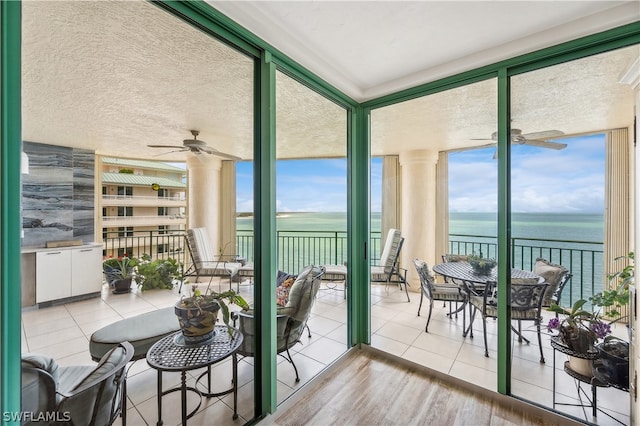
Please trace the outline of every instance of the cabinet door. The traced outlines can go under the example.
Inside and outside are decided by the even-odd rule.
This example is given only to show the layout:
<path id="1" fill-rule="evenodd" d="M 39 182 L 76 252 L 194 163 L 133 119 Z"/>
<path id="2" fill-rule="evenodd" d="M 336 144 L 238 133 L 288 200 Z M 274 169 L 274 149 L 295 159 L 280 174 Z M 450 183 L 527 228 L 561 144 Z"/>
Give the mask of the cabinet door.
<path id="1" fill-rule="evenodd" d="M 36 253 L 36 302 L 39 303 L 47 301 L 59 299 L 71 296 L 71 253 L 68 249 L 58 251 L 46 251 Z"/>
<path id="2" fill-rule="evenodd" d="M 72 283 L 71 292 L 73 296 L 91 293 L 100 292 L 102 288 L 102 247 L 85 248 L 72 249 L 71 267 L 72 273 Z"/>

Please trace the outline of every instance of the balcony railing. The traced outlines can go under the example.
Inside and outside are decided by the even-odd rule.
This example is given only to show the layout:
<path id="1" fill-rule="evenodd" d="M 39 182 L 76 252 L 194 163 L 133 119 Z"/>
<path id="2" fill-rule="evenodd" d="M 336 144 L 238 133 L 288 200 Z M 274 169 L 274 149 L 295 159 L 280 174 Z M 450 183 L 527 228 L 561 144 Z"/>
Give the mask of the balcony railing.
<path id="1" fill-rule="evenodd" d="M 567 307 L 580 298 L 586 298 L 602 290 L 605 279 L 603 269 L 603 243 L 595 242 L 531 239 L 527 238 L 513 238 L 511 244 L 513 267 L 528 270 L 532 269 L 536 259 L 540 257 L 568 268 L 573 276 L 563 293 L 561 303 Z M 345 231 L 277 231 L 278 269 L 294 274 L 307 264 L 343 264 L 347 259 L 347 237 Z M 156 231 L 142 232 L 135 231 L 132 235 L 115 232 L 108 233 L 104 241 L 105 255 L 117 255 L 125 252 L 137 256 L 147 253 L 154 258 L 174 257 L 181 262 L 189 262 L 184 241 L 184 232 L 176 231 L 160 234 Z M 496 257 L 497 243 L 495 238 L 473 235 L 450 234 L 449 252 L 455 254 L 469 254 L 482 252 L 484 257 Z M 253 231 L 238 230 L 236 240 L 236 254 L 250 261 L 254 259 L 253 248 Z M 381 249 L 380 233 L 371 233 L 370 252 L 378 256 Z M 372 260 L 372 265 L 376 265 L 378 261 L 377 257 Z"/>
<path id="2" fill-rule="evenodd" d="M 175 214 L 173 215 L 140 216 L 102 216 L 102 226 L 105 227 L 130 226 L 147 226 L 170 225 L 186 224 L 186 216 L 183 214 Z"/>
<path id="3" fill-rule="evenodd" d="M 102 206 L 155 206 L 178 207 L 185 207 L 187 203 L 185 198 L 178 196 L 167 197 L 139 196 L 117 195 L 102 195 Z"/>
<path id="4" fill-rule="evenodd" d="M 567 268 L 573 276 L 562 294 L 561 305 L 570 306 L 579 299 L 587 299 L 592 295 L 603 290 L 605 279 L 603 268 L 604 245 L 600 242 L 576 241 L 524 238 L 512 238 L 511 243 L 512 267 L 527 270 L 532 270 L 537 258 L 543 258 Z M 495 237 L 488 237 L 472 235 L 450 234 L 449 248 L 451 254 L 481 254 L 485 257 L 496 258 L 497 244 Z"/>

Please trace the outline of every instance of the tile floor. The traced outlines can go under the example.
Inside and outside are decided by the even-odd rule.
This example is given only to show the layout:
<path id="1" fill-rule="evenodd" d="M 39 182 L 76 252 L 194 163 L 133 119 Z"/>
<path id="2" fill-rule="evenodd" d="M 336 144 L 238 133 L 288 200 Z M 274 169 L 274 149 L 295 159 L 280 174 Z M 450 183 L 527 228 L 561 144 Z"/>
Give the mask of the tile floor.
<path id="1" fill-rule="evenodd" d="M 484 356 L 481 319 L 474 322 L 474 338 L 462 338 L 462 315 L 449 319 L 441 302 L 435 302 L 428 333 L 423 332 L 429 306 L 423 305 L 421 317 L 416 316 L 420 295 L 411 292 L 411 302 L 407 303 L 404 293 L 393 287 L 372 285 L 372 346 L 414 362 L 468 381 L 492 390 L 496 388 L 496 347 L 495 324 L 490 319 L 488 326 L 490 358 Z M 172 306 L 179 297 L 176 290 L 156 290 L 142 293 L 135 289 L 129 294 L 113 295 L 105 285 L 101 297 L 39 309 L 25 308 L 22 315 L 22 352 L 38 352 L 54 357 L 60 365 L 91 364 L 88 340 L 94 331 L 117 320 L 160 308 Z M 278 357 L 277 378 L 277 398 L 280 403 L 346 351 L 346 304 L 341 290 L 323 287 L 319 292 L 309 323 L 313 337 L 304 336 L 302 344 L 295 346 L 293 356 L 302 380 L 296 384 L 294 370 L 285 359 Z M 546 336 L 542 336 L 546 363 L 540 364 L 535 329 L 527 329 L 526 334 L 532 342 L 528 345 L 513 341 L 513 394 L 547 407 L 552 407 L 553 371 L 553 351 Z M 239 364 L 238 420 L 233 421 L 232 396 L 204 399 L 199 411 L 188 423 L 194 425 L 211 425 L 242 424 L 251 419 L 253 411 L 253 358 L 243 358 Z M 142 360 L 132 364 L 128 374 L 128 425 L 153 425 L 157 422 L 156 372 Z M 625 424 L 629 423 L 629 394 L 615 389 L 598 388 L 598 405 Z M 561 369 L 566 355 L 556 354 L 556 376 L 558 401 L 573 403 L 576 392 L 574 381 Z M 179 393 L 175 392 L 163 397 L 163 418 L 165 426 L 180 424 L 180 406 Z M 230 387 L 231 379 L 230 359 L 214 365 L 214 392 Z M 619 423 L 600 413 L 594 420 L 587 409 L 586 420 L 605 425 Z M 163 373 L 165 390 L 179 383 L 179 375 Z M 559 410 L 584 419 L 583 411 L 579 407 L 557 406 Z M 240 285 L 241 294 L 251 301 L 251 285 Z M 195 394 L 188 392 L 188 405 L 190 410 L 197 405 Z M 200 370 L 189 374 L 188 383 L 193 384 Z M 622 326 L 616 332 L 626 332 Z"/>

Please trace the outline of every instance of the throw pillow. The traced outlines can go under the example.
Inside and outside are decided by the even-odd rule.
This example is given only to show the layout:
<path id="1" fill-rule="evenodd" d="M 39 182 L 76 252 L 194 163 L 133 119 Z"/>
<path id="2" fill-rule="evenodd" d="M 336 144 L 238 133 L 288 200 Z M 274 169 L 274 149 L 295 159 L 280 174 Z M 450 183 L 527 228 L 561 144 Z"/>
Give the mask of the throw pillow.
<path id="1" fill-rule="evenodd" d="M 282 284 L 276 287 L 276 302 L 278 306 L 285 307 L 289 299 L 289 294 L 292 286 L 295 281 L 295 276 L 291 276 L 285 279 Z"/>

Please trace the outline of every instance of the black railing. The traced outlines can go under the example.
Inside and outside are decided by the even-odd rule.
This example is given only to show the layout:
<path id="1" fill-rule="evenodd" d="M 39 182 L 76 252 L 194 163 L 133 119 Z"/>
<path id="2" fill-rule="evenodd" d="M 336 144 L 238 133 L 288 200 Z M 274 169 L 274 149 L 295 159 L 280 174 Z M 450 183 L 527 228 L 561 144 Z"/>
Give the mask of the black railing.
<path id="1" fill-rule="evenodd" d="M 579 299 L 585 299 L 598 292 L 602 291 L 605 280 L 603 268 L 603 243 L 597 242 L 574 241 L 525 238 L 512 238 L 511 242 L 512 262 L 512 267 L 527 270 L 532 270 L 537 258 L 543 258 L 551 262 L 565 266 L 572 275 L 571 281 L 562 293 L 561 305 L 569 306 Z M 496 258 L 497 244 L 495 237 L 458 234 L 450 234 L 449 251 L 453 254 L 481 254 L 485 257 Z"/>
<path id="2" fill-rule="evenodd" d="M 523 238 L 512 238 L 511 245 L 513 267 L 528 270 L 532 269 L 536 259 L 540 257 L 568 268 L 573 276 L 563 293 L 561 303 L 567 306 L 582 298 L 586 299 L 593 294 L 602 291 L 605 279 L 603 269 L 603 244 L 598 242 L 571 241 Z M 347 237 L 345 231 L 277 231 L 278 269 L 294 274 L 308 264 L 343 264 L 347 259 Z M 189 263 L 183 231 L 166 231 L 162 233 L 155 231 L 117 231 L 104 233 L 104 256 L 118 256 L 124 253 L 134 256 L 150 255 L 153 259 L 171 257 L 183 263 Z M 495 237 L 458 234 L 450 234 L 449 252 L 453 254 L 481 254 L 485 257 L 497 258 L 497 242 Z M 236 255 L 253 262 L 253 231 L 238 230 L 236 238 Z M 381 249 L 381 240 L 380 233 L 371 233 L 369 252 L 373 254 L 372 265 L 377 265 Z"/>
<path id="3" fill-rule="evenodd" d="M 136 257 L 140 257 L 144 254 L 148 255 L 153 259 L 159 259 L 174 258 L 179 262 L 184 264 L 186 262 L 187 251 L 185 241 L 185 231 L 156 231 L 121 231 L 103 232 L 103 257 L 118 257 L 124 254 Z"/>

